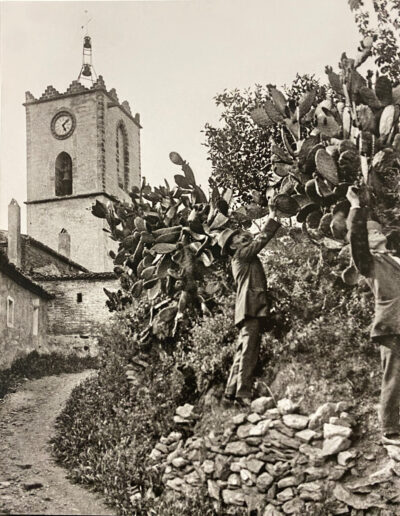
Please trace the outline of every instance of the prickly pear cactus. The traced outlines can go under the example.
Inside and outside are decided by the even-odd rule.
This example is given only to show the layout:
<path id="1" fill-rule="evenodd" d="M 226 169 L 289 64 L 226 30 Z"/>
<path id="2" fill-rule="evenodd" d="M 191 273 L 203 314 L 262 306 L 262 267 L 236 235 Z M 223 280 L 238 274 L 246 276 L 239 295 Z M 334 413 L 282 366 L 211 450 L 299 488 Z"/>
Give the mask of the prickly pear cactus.
<path id="1" fill-rule="evenodd" d="M 345 193 L 350 185 L 363 186 L 370 210 L 386 226 L 400 226 L 399 182 L 400 174 L 400 130 L 399 121 L 400 99 L 400 85 L 394 86 L 387 76 L 375 75 L 369 70 L 365 77 L 356 70 L 370 56 L 373 40 L 369 35 L 362 42 L 359 54 L 354 60 L 342 55 L 337 73 L 330 67 L 326 67 L 330 88 L 326 99 L 316 105 L 314 91 L 307 92 L 296 105 L 290 105 L 279 91 L 271 92 L 272 100 L 254 110 L 253 119 L 257 124 L 265 124 L 265 119 L 280 126 L 283 145 L 272 145 L 273 161 L 272 173 L 267 198 L 280 201 L 278 208 L 282 216 L 291 217 L 295 215 L 306 231 L 310 230 L 314 238 L 324 239 L 330 246 L 340 246 L 346 234 L 345 221 L 349 208 Z M 308 124 L 311 119 L 314 127 L 304 138 L 303 125 Z"/>
<path id="2" fill-rule="evenodd" d="M 109 309 L 115 310 L 127 304 L 134 298 L 143 300 L 143 295 L 148 300 L 148 326 L 141 336 L 143 343 L 152 335 L 162 340 L 175 334 L 179 323 L 190 308 L 191 316 L 196 313 L 209 315 L 215 304 L 215 298 L 229 288 L 224 280 L 225 274 L 217 239 L 220 232 L 228 227 L 234 228 L 251 224 L 251 219 L 260 217 L 267 212 L 257 208 L 257 214 L 247 210 L 231 210 L 232 191 L 228 189 L 221 191 L 215 187 L 209 199 L 197 184 L 191 167 L 177 152 L 170 152 L 170 160 L 184 172 L 174 176 L 176 185 L 172 189 L 165 180 L 165 186 L 153 188 L 143 180 L 141 187 L 133 187 L 131 194 L 132 204 L 119 202 L 107 205 L 97 201 L 92 210 L 94 215 L 107 220 L 112 238 L 119 242 L 118 254 L 110 253 L 115 265 L 114 270 L 120 279 L 121 289 L 118 293 L 106 291 Z"/>

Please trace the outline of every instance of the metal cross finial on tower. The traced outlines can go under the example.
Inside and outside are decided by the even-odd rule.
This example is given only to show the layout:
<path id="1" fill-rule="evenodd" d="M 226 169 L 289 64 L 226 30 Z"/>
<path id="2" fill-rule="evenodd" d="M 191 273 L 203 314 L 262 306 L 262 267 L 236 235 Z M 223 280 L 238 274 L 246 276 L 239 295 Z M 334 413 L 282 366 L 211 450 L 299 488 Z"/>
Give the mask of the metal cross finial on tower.
<path id="1" fill-rule="evenodd" d="M 89 18 L 89 15 L 87 10 L 84 11 L 86 18 L 86 23 L 83 23 L 85 24 L 81 26 L 82 31 L 85 27 L 86 29 L 86 37 L 88 34 L 88 25 L 92 19 L 93 18 Z"/>
<path id="2" fill-rule="evenodd" d="M 87 20 L 85 24 L 81 26 L 81 30 L 86 29 L 86 34 L 84 37 L 82 57 L 82 66 L 78 77 L 78 81 L 89 81 L 92 86 L 97 79 L 97 75 L 92 64 L 92 48 L 91 39 L 88 33 L 88 25 L 92 18 L 89 19 L 87 10 L 85 10 Z"/>

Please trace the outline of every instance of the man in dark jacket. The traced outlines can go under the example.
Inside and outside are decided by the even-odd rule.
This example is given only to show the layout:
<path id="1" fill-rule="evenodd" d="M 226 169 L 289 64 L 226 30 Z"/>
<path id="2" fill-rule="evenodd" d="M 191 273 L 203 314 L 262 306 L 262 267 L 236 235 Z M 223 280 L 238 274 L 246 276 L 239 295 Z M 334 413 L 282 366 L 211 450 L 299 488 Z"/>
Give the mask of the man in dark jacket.
<path id="1" fill-rule="evenodd" d="M 351 205 L 348 221 L 352 258 L 357 269 L 365 278 L 374 295 L 375 301 L 375 312 L 371 330 L 371 338 L 380 345 L 383 374 L 380 401 L 380 417 L 382 428 L 382 443 L 387 444 L 393 444 L 400 445 L 400 259 L 387 249 L 385 236 L 380 225 L 376 221 L 367 220 L 367 208 L 361 208 L 359 197 L 355 188 L 351 187 L 348 191 L 347 197 Z"/>
<path id="2" fill-rule="evenodd" d="M 225 398 L 231 400 L 235 399 L 244 405 L 249 405 L 251 401 L 253 374 L 257 362 L 263 324 L 268 314 L 267 283 L 264 270 L 258 254 L 274 235 L 280 226 L 279 222 L 275 220 L 276 216 L 275 211 L 271 208 L 269 217 L 262 227 L 259 235 L 254 239 L 252 234 L 246 231 L 232 230 L 226 230 L 220 235 L 219 243 L 222 249 L 222 254 L 232 254 L 232 271 L 237 289 L 235 308 L 235 323 L 240 329 L 235 355 L 225 391 Z"/>

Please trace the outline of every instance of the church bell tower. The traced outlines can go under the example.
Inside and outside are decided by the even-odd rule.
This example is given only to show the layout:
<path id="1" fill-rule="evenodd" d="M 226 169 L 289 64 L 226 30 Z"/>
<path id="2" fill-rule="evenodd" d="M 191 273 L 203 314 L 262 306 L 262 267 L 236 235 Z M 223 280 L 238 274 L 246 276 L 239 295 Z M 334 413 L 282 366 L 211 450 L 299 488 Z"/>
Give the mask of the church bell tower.
<path id="1" fill-rule="evenodd" d="M 64 230 L 70 237 L 70 258 L 92 271 L 103 272 L 112 270 L 113 266 L 109 251 L 115 248 L 115 243 L 103 229 L 107 228 L 106 222 L 93 216 L 90 207 L 98 200 L 107 203 L 117 198 L 128 201 L 130 188 L 140 184 L 140 114 L 133 115 L 127 101 L 120 102 L 114 88 L 108 91 L 101 75 L 97 77 L 92 64 L 92 44 L 90 36 L 84 36 L 81 72 L 64 93 L 60 93 L 52 86 L 48 86 L 38 100 L 28 91 L 24 105 L 26 110 L 27 158 L 27 213 L 28 235 L 57 250 L 60 232 Z"/>

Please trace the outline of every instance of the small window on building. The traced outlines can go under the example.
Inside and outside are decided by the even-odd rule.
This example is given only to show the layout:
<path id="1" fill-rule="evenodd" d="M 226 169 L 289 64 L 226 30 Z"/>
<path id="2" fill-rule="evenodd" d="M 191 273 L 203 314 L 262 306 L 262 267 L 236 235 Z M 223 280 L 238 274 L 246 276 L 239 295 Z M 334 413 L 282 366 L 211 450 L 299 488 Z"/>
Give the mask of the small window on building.
<path id="1" fill-rule="evenodd" d="M 10 327 L 14 327 L 14 300 L 10 297 L 8 295 L 7 300 L 7 326 Z"/>
<path id="2" fill-rule="evenodd" d="M 82 293 L 77 293 L 77 303 L 82 303 L 83 298 Z"/>

